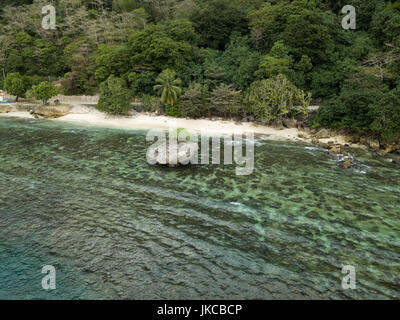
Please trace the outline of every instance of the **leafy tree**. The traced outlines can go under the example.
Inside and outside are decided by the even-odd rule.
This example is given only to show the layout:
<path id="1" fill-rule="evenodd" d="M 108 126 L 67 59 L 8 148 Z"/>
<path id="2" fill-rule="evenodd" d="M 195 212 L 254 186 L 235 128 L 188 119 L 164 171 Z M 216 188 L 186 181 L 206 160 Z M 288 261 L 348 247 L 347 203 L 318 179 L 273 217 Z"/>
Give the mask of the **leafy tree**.
<path id="1" fill-rule="evenodd" d="M 284 28 L 284 23 L 282 23 L 282 19 L 280 17 L 280 12 L 282 8 L 285 4 L 282 2 L 274 5 L 269 2 L 265 2 L 262 7 L 256 10 L 251 11 L 249 14 L 250 25 L 252 38 L 255 43 L 260 47 L 265 49 L 271 47 L 275 41 L 279 40 L 279 35 L 283 32 Z"/>
<path id="2" fill-rule="evenodd" d="M 151 25 L 140 31 L 135 32 L 129 39 L 129 44 L 131 59 L 134 71 L 140 71 L 163 70 L 168 68 L 177 69 L 182 67 L 193 59 L 193 47 L 196 42 L 196 34 L 190 22 L 186 20 L 172 20 L 163 24 Z"/>
<path id="3" fill-rule="evenodd" d="M 397 50 L 393 51 L 388 51 L 371 54 L 363 61 L 362 66 L 359 70 L 360 72 L 379 78 L 382 82 L 386 79 L 392 79 L 396 76 L 389 71 L 389 66 L 396 62 L 400 61 L 400 57 L 399 52 L 396 52 Z"/>
<path id="4" fill-rule="evenodd" d="M 245 96 L 245 101 L 248 111 L 255 115 L 259 120 L 269 122 L 279 120 L 285 117 L 296 114 L 300 112 L 306 113 L 311 99 L 311 94 L 307 94 L 303 91 L 297 88 L 282 75 L 278 75 L 277 77 L 265 80 L 259 80 L 254 82 L 250 87 Z"/>
<path id="5" fill-rule="evenodd" d="M 130 67 L 129 60 L 129 49 L 124 45 L 112 46 L 104 45 L 100 45 L 97 52 L 96 57 L 96 67 L 95 77 L 98 82 L 102 82 L 109 78 L 111 74 L 119 78 L 120 77 L 128 72 Z"/>
<path id="6" fill-rule="evenodd" d="M 62 78 L 61 84 L 64 89 L 64 94 L 71 95 L 88 94 L 92 94 L 93 92 L 94 81 L 90 78 L 88 79 L 89 75 L 84 72 L 71 71 L 65 74 L 63 80 Z"/>
<path id="7" fill-rule="evenodd" d="M 289 49 L 286 45 L 283 40 L 278 40 L 280 41 L 275 42 L 273 46 L 270 51 L 270 55 L 276 58 L 289 58 L 289 54 L 290 50 Z"/>
<path id="8" fill-rule="evenodd" d="M 191 62 L 187 64 L 181 68 L 177 71 L 179 75 L 182 80 L 182 87 L 189 87 L 190 84 L 194 82 L 204 83 L 206 78 L 205 74 L 206 70 L 205 71 L 206 67 L 203 61 L 197 63 L 195 62 Z"/>
<path id="9" fill-rule="evenodd" d="M 185 91 L 181 98 L 181 103 L 180 108 L 182 115 L 188 117 L 197 118 L 205 115 L 209 115 L 210 111 L 210 96 L 209 91 L 207 85 L 202 85 L 198 83 L 192 83 Z"/>
<path id="10" fill-rule="evenodd" d="M 358 84 L 352 84 L 350 83 L 345 86 L 339 95 L 324 102 L 321 106 L 317 116 L 314 120 L 315 123 L 324 126 L 336 128 L 345 128 L 360 131 L 371 131 L 371 126 L 375 119 L 377 110 L 372 107 L 376 101 L 381 101 L 382 96 L 387 95 L 383 92 L 387 92 L 382 88 L 373 88 L 363 87 Z"/>
<path id="11" fill-rule="evenodd" d="M 377 132 L 385 139 L 400 138 L 400 86 L 388 93 L 383 95 L 372 103 L 371 107 L 374 119 L 370 127 L 373 131 Z"/>
<path id="12" fill-rule="evenodd" d="M 208 59 L 205 63 L 205 70 L 204 74 L 205 78 L 205 82 L 211 90 L 213 89 L 221 83 L 222 83 L 225 76 L 225 72 L 223 68 L 218 63 L 217 59 Z"/>
<path id="13" fill-rule="evenodd" d="M 388 2 L 387 7 L 388 10 L 391 11 L 399 12 L 400 14 L 400 0 L 392 0 Z"/>
<path id="14" fill-rule="evenodd" d="M 154 86 L 154 90 L 161 98 L 161 102 L 173 106 L 177 104 L 178 98 L 182 91 L 180 86 L 182 81 L 179 79 L 174 71 L 169 69 L 166 69 L 161 73 L 156 80 L 157 85 Z"/>
<path id="15" fill-rule="evenodd" d="M 143 94 L 142 101 L 143 111 L 152 112 L 162 111 L 161 110 L 162 106 L 159 98 L 149 95 L 145 94 L 144 96 Z"/>
<path id="16" fill-rule="evenodd" d="M 347 1 L 345 0 L 323 0 L 323 2 L 327 4 L 327 5 L 332 11 L 336 13 L 340 12 L 340 11 L 347 3 Z"/>
<path id="17" fill-rule="evenodd" d="M 302 15 L 296 16 L 292 16 L 289 20 L 286 28 L 283 34 L 285 42 L 288 45 L 296 60 L 300 60 L 303 55 L 309 56 L 313 64 L 320 64 L 328 60 L 328 52 L 333 50 L 333 43 L 330 30 L 324 23 L 323 16 L 322 14 L 310 11 L 304 11 Z"/>
<path id="18" fill-rule="evenodd" d="M 142 97 L 144 94 L 150 95 L 154 94 L 153 89 L 157 75 L 153 72 L 147 71 L 139 73 L 133 72 L 128 75 L 128 80 L 133 91 L 134 96 Z"/>
<path id="19" fill-rule="evenodd" d="M 113 10 L 118 11 L 123 11 L 127 12 L 132 11 L 140 7 L 140 2 L 136 0 L 113 0 L 112 2 L 112 6 Z"/>
<path id="20" fill-rule="evenodd" d="M 302 55 L 302 56 L 299 62 L 295 64 L 294 68 L 299 71 L 304 73 L 309 72 L 313 69 L 313 66 L 310 58 L 306 55 Z"/>
<path id="21" fill-rule="evenodd" d="M 232 35 L 230 43 L 220 57 L 216 57 L 216 61 L 223 73 L 222 80 L 226 83 L 232 84 L 234 88 L 241 90 L 247 89 L 255 79 L 255 75 L 254 74 L 257 69 L 262 57 L 261 53 L 253 49 L 251 45 L 250 40 L 247 36 L 243 37 L 236 33 Z"/>
<path id="22" fill-rule="evenodd" d="M 374 14 L 371 24 L 371 30 L 372 34 L 375 38 L 380 44 L 389 43 L 394 43 L 398 45 L 400 44 L 400 12 L 391 10 L 377 10 Z"/>
<path id="23" fill-rule="evenodd" d="M 284 0 L 280 1 L 269 1 L 264 3 L 261 7 L 254 10 L 249 13 L 250 25 L 253 40 L 262 49 L 269 50 L 276 41 L 282 40 L 282 35 L 284 31 L 292 22 L 291 20 L 304 16 L 308 12 L 322 13 L 323 4 L 318 0 L 297 0 L 289 1 Z"/>
<path id="24" fill-rule="evenodd" d="M 182 117 L 182 113 L 178 105 L 176 105 L 170 106 L 172 105 L 167 105 L 165 110 L 166 114 L 167 115 L 173 117 L 178 117 L 176 118 Z"/>
<path id="25" fill-rule="evenodd" d="M 351 37 L 347 42 L 345 47 L 341 48 L 343 51 L 343 55 L 356 61 L 361 61 L 367 57 L 371 53 L 375 50 L 374 44 L 373 40 L 369 34 L 365 32 L 360 31 L 351 35 L 348 33 Z"/>
<path id="26" fill-rule="evenodd" d="M 233 90 L 232 85 L 221 84 L 211 92 L 211 103 L 212 109 L 215 114 L 226 116 L 231 116 L 239 114 L 240 102 L 240 91 Z"/>
<path id="27" fill-rule="evenodd" d="M 66 45 L 63 51 L 66 58 L 66 63 L 70 71 L 65 74 L 62 83 L 65 94 L 92 94 L 97 84 L 94 75 L 96 68 L 96 57 L 94 53 L 97 49 L 92 42 L 85 38 L 86 39 L 79 39 L 74 41 L 67 39 L 64 40 L 70 43 Z"/>
<path id="28" fill-rule="evenodd" d="M 16 100 L 17 102 L 19 97 L 24 97 L 26 92 L 29 88 L 31 84 L 28 78 L 20 75 L 19 73 L 8 73 L 4 80 L 4 89 L 9 93 L 12 95 L 16 96 Z"/>
<path id="29" fill-rule="evenodd" d="M 128 89 L 124 80 L 115 76 L 111 75 L 106 81 L 100 84 L 100 97 L 99 101 L 97 105 L 97 109 L 112 114 L 126 114 L 131 107 L 132 95 L 131 91 Z"/>
<path id="30" fill-rule="evenodd" d="M 6 47 L 7 52 L 4 56 L 6 59 L 6 68 L 11 72 L 18 72 L 22 74 L 27 74 L 29 70 L 27 66 L 31 66 L 28 62 L 32 63 L 32 58 L 34 55 L 35 48 L 34 47 L 34 39 L 30 35 L 25 32 L 18 32 L 15 36 L 15 41 L 4 39 L 5 44 L 1 43 Z"/>
<path id="31" fill-rule="evenodd" d="M 47 104 L 48 100 L 58 94 L 58 88 L 53 85 L 52 83 L 48 82 L 41 82 L 40 84 L 33 86 L 31 90 L 30 91 L 33 96 L 37 99 L 42 101 L 43 104 Z"/>
<path id="32" fill-rule="evenodd" d="M 308 56 L 304 55 L 302 55 L 301 60 L 296 63 L 293 64 L 293 66 L 294 72 L 290 73 L 289 79 L 293 82 L 296 86 L 305 90 L 310 90 L 311 86 L 310 85 L 312 77 L 312 73 L 311 72 L 313 68 L 313 66 L 311 60 Z"/>
<path id="33" fill-rule="evenodd" d="M 337 95 L 340 91 L 342 84 L 344 81 L 346 76 L 346 72 L 340 68 L 342 67 L 339 62 L 336 66 L 317 67 L 310 75 L 311 79 L 311 89 L 313 96 L 318 97 L 322 97 L 327 98 L 333 95 Z"/>
<path id="34" fill-rule="evenodd" d="M 48 41 L 41 39 L 37 39 L 34 41 L 33 56 L 28 58 L 30 62 L 33 66 L 30 70 L 29 74 L 39 74 L 44 76 L 53 75 L 64 74 L 67 70 L 64 56 L 62 50 L 52 41 Z M 31 53 L 30 48 L 28 48 L 29 55 Z"/>
<path id="35" fill-rule="evenodd" d="M 356 26 L 357 30 L 362 30 L 366 31 L 370 29 L 371 22 L 375 13 L 384 10 L 385 6 L 385 0 L 371 0 L 367 1 L 363 0 L 352 0 L 351 4 L 356 8 L 357 19 L 356 17 Z"/>
<path id="36" fill-rule="evenodd" d="M 270 78 L 278 75 L 281 74 L 288 76 L 292 71 L 290 68 L 290 60 L 287 58 L 277 58 L 270 55 L 265 55 L 260 64 L 259 68 L 255 73 L 255 75 L 259 78 Z"/>
<path id="37" fill-rule="evenodd" d="M 248 6 L 239 5 L 237 2 L 229 0 L 206 0 L 204 6 L 199 10 L 194 11 L 190 18 L 194 25 L 196 32 L 201 36 L 201 45 L 216 49 L 222 50 L 229 41 L 232 32 L 237 32 L 244 35 L 248 33 L 248 29 L 247 10 Z"/>

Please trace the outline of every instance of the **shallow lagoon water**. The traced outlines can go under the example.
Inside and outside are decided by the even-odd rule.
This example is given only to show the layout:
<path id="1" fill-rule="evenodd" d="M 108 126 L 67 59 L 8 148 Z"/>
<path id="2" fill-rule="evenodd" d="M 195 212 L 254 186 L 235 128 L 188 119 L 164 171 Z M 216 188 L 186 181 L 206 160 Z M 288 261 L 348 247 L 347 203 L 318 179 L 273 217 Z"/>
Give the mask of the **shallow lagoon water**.
<path id="1" fill-rule="evenodd" d="M 255 170 L 251 176 L 235 176 L 235 166 L 200 165 L 175 169 L 147 165 L 145 154 L 150 143 L 145 141 L 145 132 L 111 129 L 42 120 L 0 118 L 0 299 L 318 299 L 381 299 L 400 298 L 400 171 L 398 165 L 360 150 L 354 151 L 362 163 L 357 169 L 343 170 L 334 159 L 323 150 L 301 143 L 263 140 L 257 143 L 255 149 Z M 53 265 L 57 271 L 57 290 L 44 291 L 41 286 L 43 265 Z M 343 290 L 341 285 L 343 265 L 354 265 L 357 273 L 357 290 Z"/>

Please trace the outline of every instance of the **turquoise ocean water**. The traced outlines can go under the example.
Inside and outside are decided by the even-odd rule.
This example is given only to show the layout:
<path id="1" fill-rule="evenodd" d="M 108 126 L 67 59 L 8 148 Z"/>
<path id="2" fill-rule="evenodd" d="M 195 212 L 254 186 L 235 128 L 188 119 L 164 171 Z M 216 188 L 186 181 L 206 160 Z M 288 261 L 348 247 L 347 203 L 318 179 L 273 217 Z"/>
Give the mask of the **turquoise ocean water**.
<path id="1" fill-rule="evenodd" d="M 147 165 L 145 154 L 149 143 L 144 140 L 146 132 L 110 129 L 42 120 L 3 118 L 0 122 L 0 299 L 318 299 L 391 299 L 400 297 L 400 167 L 387 159 L 359 150 L 353 150 L 361 164 L 352 170 L 342 169 L 334 159 L 323 150 L 302 143 L 259 140 L 255 147 L 255 170 L 251 176 L 235 176 L 235 165 L 202 165 L 172 169 Z M 57 272 L 57 290 L 45 291 L 41 286 L 43 265 L 53 265 Z M 353 265 L 356 269 L 357 290 L 343 290 L 341 285 L 343 265 Z"/>

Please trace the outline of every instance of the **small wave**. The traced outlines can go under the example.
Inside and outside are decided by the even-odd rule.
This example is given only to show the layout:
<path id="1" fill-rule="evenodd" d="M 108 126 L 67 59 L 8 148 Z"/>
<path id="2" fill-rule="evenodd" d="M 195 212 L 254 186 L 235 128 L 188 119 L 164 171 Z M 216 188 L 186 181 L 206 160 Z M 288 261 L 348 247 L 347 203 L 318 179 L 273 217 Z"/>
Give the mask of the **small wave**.
<path id="1" fill-rule="evenodd" d="M 320 150 L 320 148 L 318 147 L 305 147 L 306 150 Z"/>
<path id="2" fill-rule="evenodd" d="M 243 141 L 237 141 L 233 140 L 231 141 L 227 141 L 223 142 L 227 145 L 236 146 L 245 146 L 246 144 L 250 144 L 256 146 L 260 146 L 264 144 L 260 142 L 261 141 L 246 139 L 241 140 Z"/>

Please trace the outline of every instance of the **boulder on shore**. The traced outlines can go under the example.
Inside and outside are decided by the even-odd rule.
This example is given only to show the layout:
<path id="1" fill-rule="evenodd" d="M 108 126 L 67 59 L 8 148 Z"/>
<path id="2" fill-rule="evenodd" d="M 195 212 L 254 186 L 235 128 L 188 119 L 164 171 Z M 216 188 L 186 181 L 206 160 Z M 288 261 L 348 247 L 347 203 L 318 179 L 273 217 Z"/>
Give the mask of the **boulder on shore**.
<path id="1" fill-rule="evenodd" d="M 380 149 L 380 144 L 379 140 L 375 139 L 369 139 L 368 142 L 368 144 L 371 149 L 376 151 Z"/>
<path id="2" fill-rule="evenodd" d="M 381 143 L 381 151 L 380 149 L 379 154 L 384 155 L 396 152 L 396 151 L 400 151 L 400 144 L 396 143 L 387 143 L 383 145 Z"/>
<path id="3" fill-rule="evenodd" d="M 282 122 L 285 127 L 288 128 L 297 128 L 297 120 L 289 118 L 284 118 Z"/>
<path id="4" fill-rule="evenodd" d="M 272 122 L 270 125 L 274 128 L 280 130 L 284 130 L 285 128 L 283 122 L 284 121 L 280 121 L 279 120 Z"/>
<path id="5" fill-rule="evenodd" d="M 371 138 L 372 137 L 360 137 L 360 139 L 359 143 L 368 146 L 371 150 L 375 151 L 379 151 L 380 149 L 380 144 L 379 140 Z"/>
<path id="6" fill-rule="evenodd" d="M 5 105 L 0 105 L 0 113 L 8 113 L 13 111 L 13 108 L 11 106 Z"/>
<path id="7" fill-rule="evenodd" d="M 311 140 L 311 143 L 318 147 L 326 149 L 330 148 L 328 147 L 330 146 L 326 143 L 322 142 L 317 139 L 313 137 Z"/>
<path id="8" fill-rule="evenodd" d="M 40 106 L 30 111 L 30 114 L 36 118 L 58 118 L 66 115 L 70 113 L 71 107 L 69 106 L 64 105 L 60 105 L 58 106 Z"/>
<path id="9" fill-rule="evenodd" d="M 310 136 L 307 132 L 303 131 L 298 133 L 298 137 L 301 139 L 310 139 Z"/>
<path id="10" fill-rule="evenodd" d="M 320 130 L 315 134 L 315 138 L 318 139 L 323 139 L 330 138 L 332 135 L 330 131 L 326 129 L 322 129 Z"/>

